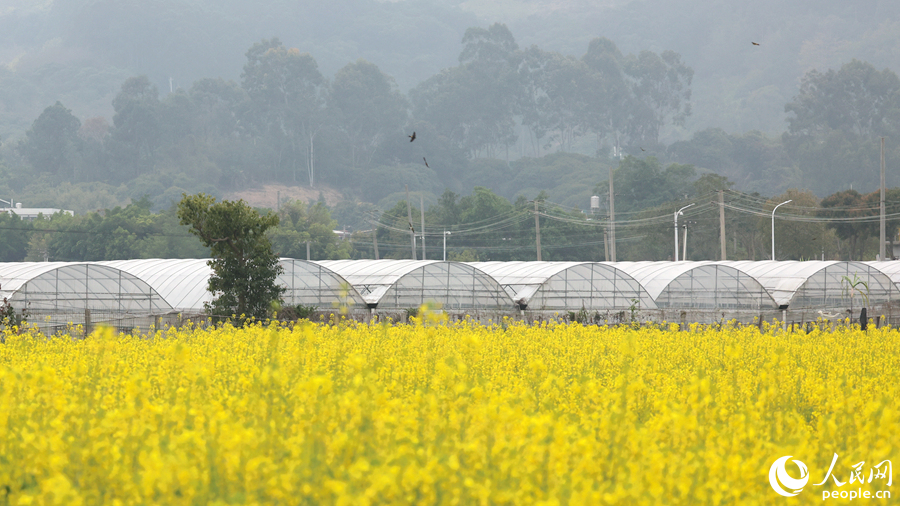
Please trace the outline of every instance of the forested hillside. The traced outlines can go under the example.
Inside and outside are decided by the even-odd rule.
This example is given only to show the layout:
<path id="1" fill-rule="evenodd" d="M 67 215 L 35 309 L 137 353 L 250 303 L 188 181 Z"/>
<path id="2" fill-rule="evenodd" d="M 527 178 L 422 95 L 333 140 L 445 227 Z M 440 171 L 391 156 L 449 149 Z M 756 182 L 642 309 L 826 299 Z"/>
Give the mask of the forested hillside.
<path id="1" fill-rule="evenodd" d="M 752 7 L 733 1 L 703 7 L 686 1 L 502 2 L 488 6 L 472 2 L 343 0 L 329 3 L 179 0 L 36 2 L 21 0 L 0 9 L 0 199 L 85 212 L 126 206 L 140 200 L 143 212 L 165 211 L 184 194 L 202 192 L 221 197 L 264 185 L 303 187 L 306 194 L 341 194 L 343 201 L 330 209 L 338 227 L 362 229 L 406 197 L 406 187 L 429 208 L 447 205 L 448 191 L 460 198 L 475 198 L 477 187 L 511 204 L 539 197 L 564 209 L 586 209 L 591 194 L 607 199 L 609 173 L 615 172 L 617 209 L 627 213 L 658 212 L 672 203 L 726 188 L 762 198 L 804 190 L 814 210 L 831 194 L 853 190 L 857 203 L 878 186 L 879 138 L 886 137 L 887 186 L 899 186 L 900 89 L 897 29 L 900 6 L 876 0 L 864 8 L 835 1 L 820 2 L 813 8 L 765 1 Z M 449 226 L 487 219 L 483 211 L 441 222 Z M 756 257 L 756 245 L 739 248 Z"/>

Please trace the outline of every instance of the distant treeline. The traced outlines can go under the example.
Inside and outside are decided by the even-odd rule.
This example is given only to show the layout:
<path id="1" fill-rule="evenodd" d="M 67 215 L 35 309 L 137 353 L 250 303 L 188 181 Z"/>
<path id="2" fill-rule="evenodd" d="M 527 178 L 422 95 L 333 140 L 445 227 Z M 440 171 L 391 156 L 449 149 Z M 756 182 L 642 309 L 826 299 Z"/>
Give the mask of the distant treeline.
<path id="1" fill-rule="evenodd" d="M 623 156 L 654 156 L 662 163 L 696 166 L 695 176 L 712 173 L 728 178 L 741 191 L 766 195 L 804 187 L 819 196 L 854 187 L 869 192 L 878 184 L 879 137 L 887 137 L 887 167 L 896 168 L 900 122 L 900 80 L 892 71 L 854 60 L 835 71 L 807 73 L 794 100 L 785 105 L 789 130 L 775 139 L 754 131 L 736 136 L 714 128 L 696 133 L 692 140 L 660 145 L 660 129 L 682 123 L 690 113 L 693 70 L 674 52 L 623 54 L 610 39 L 592 39 L 581 58 L 545 51 L 535 46 L 520 48 L 504 24 L 466 30 L 458 64 L 429 78 L 403 95 L 392 78 L 364 59 L 346 65 L 330 79 L 321 74 L 314 56 L 283 45 L 276 37 L 250 46 L 239 83 L 210 77 L 163 96 L 145 75 L 126 79 L 114 101 L 112 123 L 99 116 L 81 121 L 60 101 L 44 110 L 7 158 L 0 161 L 0 196 L 13 195 L 30 205 L 76 208 L 80 211 L 113 206 L 148 196 L 153 210 L 167 209 L 183 192 L 220 194 L 267 181 L 338 188 L 350 200 L 379 204 L 383 211 L 401 199 L 404 186 L 425 194 L 432 205 L 446 188 L 461 194 L 481 185 L 511 201 L 521 194 L 533 199 L 540 191 L 563 205 L 585 207 L 595 185 L 602 188 L 610 168 L 622 168 Z M 621 197 L 622 204 L 640 210 L 660 203 L 638 200 L 638 193 Z M 887 184 L 900 184 L 892 169 Z"/>
<path id="2" fill-rule="evenodd" d="M 481 186 L 465 197 L 446 189 L 435 204 L 427 205 L 423 217 L 414 197 L 409 207 L 404 199 L 383 213 L 371 205 L 343 201 L 331 209 L 323 203 L 284 202 L 276 212 L 280 224 L 269 233 L 276 255 L 313 260 L 353 258 L 413 258 L 411 234 L 415 234 L 416 258 L 422 259 L 422 240 L 425 244 L 425 258 L 457 260 L 462 261 L 535 260 L 537 256 L 536 235 L 540 227 L 542 260 L 573 261 L 601 261 L 610 259 L 613 237 L 618 261 L 665 260 L 674 258 L 673 212 L 690 204 L 680 219 L 678 232 L 688 260 L 720 260 L 720 211 L 725 213 L 726 257 L 731 260 L 758 260 L 771 258 L 771 211 L 778 204 L 791 201 L 779 208 L 775 234 L 777 260 L 828 259 L 869 260 L 878 253 L 880 192 L 863 195 L 853 190 L 841 191 L 821 200 L 808 191 L 792 190 L 771 198 L 734 191 L 726 178 L 713 174 L 697 175 L 693 166 L 672 164 L 665 168 L 653 157 L 642 159 L 627 156 L 615 173 L 616 202 L 615 231 L 611 230 L 607 196 L 589 213 L 550 201 L 542 191 L 534 202 L 521 197 L 511 201 Z M 12 214 L 0 213 L 0 261 L 86 261 L 160 257 L 165 258 L 207 257 L 208 252 L 178 221 L 174 208 L 152 214 L 150 200 L 142 199 L 126 207 L 74 216 L 62 213 L 25 222 Z M 900 188 L 891 188 L 886 193 L 888 256 L 892 255 L 900 221 Z M 339 221 L 352 224 L 353 234 L 335 234 Z M 633 206 L 634 201 L 654 203 L 649 207 Z"/>

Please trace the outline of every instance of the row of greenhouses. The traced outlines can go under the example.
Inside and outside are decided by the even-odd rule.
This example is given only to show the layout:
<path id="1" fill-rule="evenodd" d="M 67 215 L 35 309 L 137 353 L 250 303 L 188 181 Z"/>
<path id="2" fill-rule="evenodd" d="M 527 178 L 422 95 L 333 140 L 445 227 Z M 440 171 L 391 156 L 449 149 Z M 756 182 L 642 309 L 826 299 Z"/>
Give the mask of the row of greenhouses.
<path id="1" fill-rule="evenodd" d="M 362 319 L 378 313 L 396 318 L 410 314 L 427 302 L 453 316 L 493 319 L 505 316 L 535 319 L 568 318 L 598 322 L 647 321 L 706 322 L 736 319 L 743 321 L 786 320 L 799 322 L 845 318 L 865 307 L 871 317 L 883 316 L 889 322 L 900 321 L 900 262 L 789 261 L 657 262 L 460 262 L 397 260 L 357 260 L 311 261 L 283 258 L 278 283 L 285 288 L 284 305 L 305 307 L 321 315 L 339 312 Z M 71 325 L 90 325 L 103 322 L 122 328 L 157 326 L 200 315 L 212 297 L 206 286 L 212 272 L 205 259 L 144 259 L 101 262 L 59 263 L 0 263 L 0 297 L 34 324 L 51 333 Z"/>

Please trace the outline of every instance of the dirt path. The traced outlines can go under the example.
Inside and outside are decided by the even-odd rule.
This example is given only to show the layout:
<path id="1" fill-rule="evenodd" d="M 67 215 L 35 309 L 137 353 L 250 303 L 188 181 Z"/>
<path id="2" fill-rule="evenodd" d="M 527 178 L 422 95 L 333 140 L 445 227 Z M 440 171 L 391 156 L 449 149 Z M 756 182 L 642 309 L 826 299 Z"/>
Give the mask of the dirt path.
<path id="1" fill-rule="evenodd" d="M 245 190 L 227 193 L 223 198 L 227 200 L 235 200 L 242 199 L 251 206 L 274 209 L 280 192 L 280 198 L 283 203 L 289 200 L 299 200 L 304 202 L 317 201 L 321 192 L 328 206 L 332 206 L 343 199 L 341 193 L 329 187 L 321 187 L 313 188 L 297 186 L 289 186 L 278 184 L 268 184 L 255 188 L 250 188 Z"/>

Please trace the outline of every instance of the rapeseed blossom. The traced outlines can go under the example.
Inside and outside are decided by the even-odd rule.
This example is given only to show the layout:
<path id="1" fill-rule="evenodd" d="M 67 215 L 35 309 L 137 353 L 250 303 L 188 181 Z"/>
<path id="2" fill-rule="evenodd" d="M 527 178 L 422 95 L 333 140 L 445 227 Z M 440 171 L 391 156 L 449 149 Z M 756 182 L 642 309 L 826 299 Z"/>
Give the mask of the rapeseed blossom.
<path id="1" fill-rule="evenodd" d="M 890 330 L 826 329 L 792 333 L 775 328 L 731 327 L 680 329 L 666 326 L 642 328 L 501 322 L 493 326 L 426 319 L 409 325 L 339 323 L 257 324 L 242 328 L 173 329 L 129 336 L 101 328 L 84 339 L 6 333 L 0 351 L 0 505 L 203 504 L 735 504 L 820 503 L 823 490 L 838 490 L 832 482 L 789 499 L 779 497 L 766 478 L 775 458 L 791 455 L 806 462 L 817 482 L 835 453 L 841 455 L 843 481 L 855 462 L 900 461 L 898 333 Z"/>

